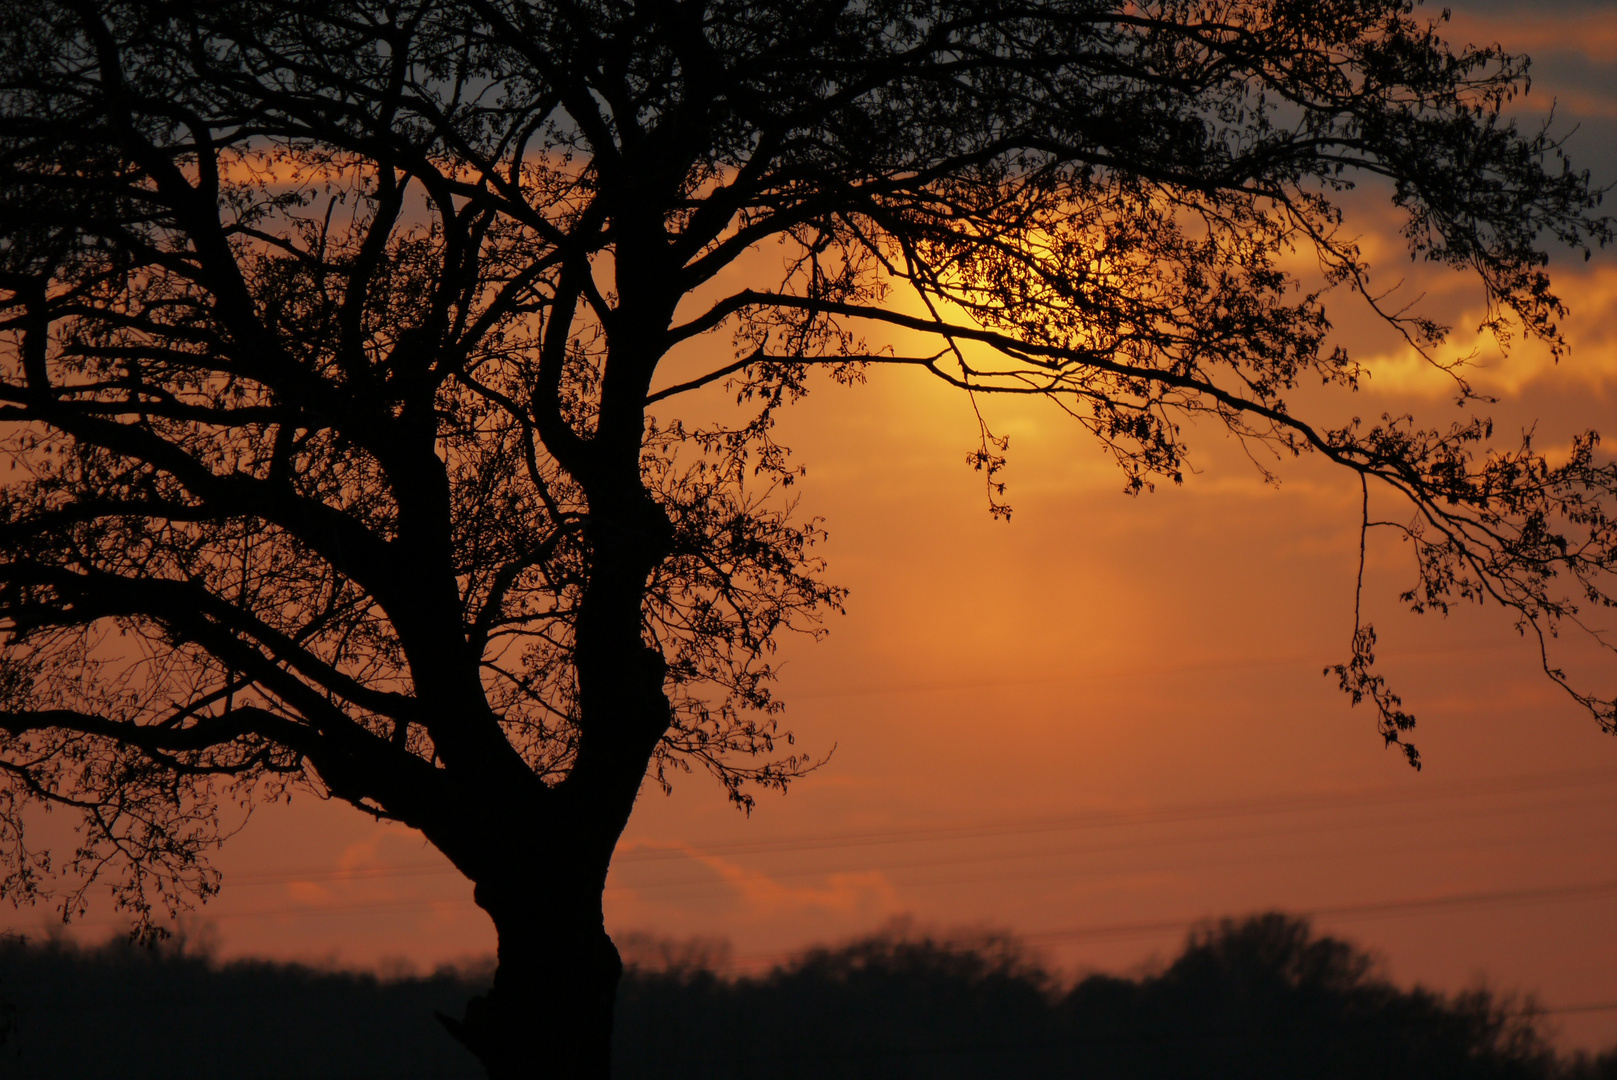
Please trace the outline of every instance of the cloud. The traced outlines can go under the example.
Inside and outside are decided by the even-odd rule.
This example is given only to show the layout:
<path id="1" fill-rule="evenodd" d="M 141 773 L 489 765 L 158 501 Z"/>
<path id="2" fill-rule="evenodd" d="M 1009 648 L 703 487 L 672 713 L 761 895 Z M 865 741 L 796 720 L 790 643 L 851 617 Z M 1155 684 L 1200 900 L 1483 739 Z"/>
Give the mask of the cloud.
<path id="1" fill-rule="evenodd" d="M 1573 53 L 1595 62 L 1609 63 L 1617 60 L 1617 10 L 1607 5 L 1588 9 L 1556 12 L 1539 8 L 1517 15 L 1482 15 L 1456 11 L 1445 35 L 1450 41 L 1478 44 L 1498 42 L 1511 51 L 1537 56 L 1554 53 Z"/>
<path id="2" fill-rule="evenodd" d="M 748 915 L 777 917 L 821 913 L 846 916 L 899 910 L 900 904 L 895 887 L 880 870 L 827 873 L 822 884 L 791 885 L 758 870 L 679 842 L 631 841 L 621 846 L 619 856 L 639 849 L 675 853 L 679 863 L 694 863 L 707 872 L 695 880 L 676 874 L 674 884 L 690 886 L 706 894 L 715 887 L 729 899 L 742 905 Z M 657 885 L 622 882 L 620 869 L 615 868 L 608 894 L 617 893 L 616 904 L 626 903 L 641 907 L 660 907 L 672 902 L 657 895 Z M 700 901 L 703 908 L 712 906 L 711 898 Z"/>
<path id="3" fill-rule="evenodd" d="M 1577 270 L 1565 269 L 1556 274 L 1556 288 L 1571 312 L 1560 327 L 1571 349 L 1558 363 L 1546 343 L 1515 338 L 1504 353 L 1489 332 L 1481 328 L 1485 313 L 1478 307 L 1467 308 L 1454 317 L 1454 332 L 1437 354 L 1441 359 L 1473 355 L 1461 374 L 1480 392 L 1502 397 L 1519 395 L 1537 384 L 1553 380 L 1603 392 L 1617 391 L 1617 331 L 1610 316 L 1617 308 L 1617 265 L 1595 262 Z M 1454 381 L 1410 346 L 1360 356 L 1370 373 L 1369 389 L 1428 398 L 1453 396 Z"/>

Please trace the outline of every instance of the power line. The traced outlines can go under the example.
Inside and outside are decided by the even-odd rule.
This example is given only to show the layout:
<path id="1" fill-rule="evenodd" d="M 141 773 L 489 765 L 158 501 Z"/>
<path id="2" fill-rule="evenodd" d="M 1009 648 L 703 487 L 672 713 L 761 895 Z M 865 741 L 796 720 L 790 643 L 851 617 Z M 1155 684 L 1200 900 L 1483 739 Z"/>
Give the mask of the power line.
<path id="1" fill-rule="evenodd" d="M 1188 803 L 1152 810 L 1093 812 L 908 829 L 817 835 L 761 841 L 743 841 L 704 845 L 705 854 L 743 854 L 799 851 L 827 847 L 850 847 L 941 839 L 994 837 L 1054 831 L 1170 823 L 1356 807 L 1372 801 L 1378 806 L 1400 805 L 1474 796 L 1617 783 L 1617 773 L 1609 768 L 1590 768 L 1549 773 L 1520 775 L 1452 785 L 1436 791 L 1384 788 L 1363 789 L 1332 795 L 1291 795 Z M 685 850 L 634 849 L 619 854 L 615 861 L 644 861 L 685 856 Z"/>
<path id="2" fill-rule="evenodd" d="M 943 858 L 882 865 L 865 870 L 844 868 L 829 871 L 823 868 L 776 870 L 767 875 L 768 882 L 840 874 L 951 866 L 969 866 L 989 862 L 1031 858 L 1053 859 L 1083 851 L 1036 852 Z M 627 893 L 659 895 L 700 893 L 734 887 L 735 882 L 726 878 L 708 878 L 628 884 L 607 884 L 606 895 Z M 1069 880 L 1115 876 L 1121 871 L 1117 867 L 1079 868 L 1065 867 L 1052 870 L 993 873 L 992 877 L 998 882 Z M 1257 859 L 1272 863 L 1275 857 L 1261 853 L 1248 855 L 1130 866 L 1131 873 L 1168 865 L 1177 870 L 1196 870 L 1249 863 Z M 984 880 L 982 873 L 909 883 L 933 888 Z M 1339 859 L 1340 851 L 1316 849 L 1304 854 L 1287 856 L 1283 861 L 1289 864 L 1317 859 Z M 397 898 L 400 903 L 425 905 L 462 903 L 463 897 Z M 407 875 L 395 873 L 373 873 L 349 877 L 339 874 L 330 875 L 327 880 L 380 880 Z M 430 865 L 417 873 L 458 878 L 458 870 Z M 321 907 L 283 908 L 276 909 L 288 917 L 329 909 L 329 905 Z M 1540 834 L 1520 839 L 1542 844 L 1550 838 Z M 277 883 L 302 882 L 309 878 L 276 878 Z M 1269 836 L 1309 830 L 1271 830 Z M 215 917 L 234 918 L 236 913 L 226 912 Z M 1129 845 L 1117 844 L 1106 847 L 1126 850 Z M 1489 848 L 1502 846 L 1496 837 Z"/>
<path id="3" fill-rule="evenodd" d="M 1020 819 L 944 829 L 829 834 L 796 837 L 777 849 L 756 842 L 708 845 L 703 851 L 656 851 L 660 856 L 699 856 L 712 853 L 781 850 L 793 852 L 832 847 L 852 841 L 851 847 L 910 839 L 1010 837 L 1022 826 L 1024 836 L 1048 833 L 1056 822 L 1083 829 L 1214 820 L 1317 810 L 1362 810 L 1368 801 L 1373 809 L 1486 795 L 1586 789 L 1616 779 L 1609 768 L 1507 776 L 1415 792 L 1378 789 L 1320 797 L 1265 798 L 1190 804 L 1132 813 Z M 213 919 L 296 918 L 366 911 L 466 905 L 466 897 L 404 898 L 305 907 L 209 912 Z M 363 868 L 351 871 L 310 871 L 228 879 L 232 885 L 259 885 L 338 880 L 362 880 L 423 875 L 455 876 L 455 869 L 440 862 Z M 1113 841 L 1064 850 L 940 857 L 872 868 L 882 870 L 970 864 L 1025 858 L 1051 859 L 1066 855 L 1197 842 L 1193 839 L 1158 838 L 1150 840 Z M 723 878 L 610 886 L 609 891 L 660 892 L 732 886 Z M 1367 826 L 1375 822 L 1349 821 L 1324 826 L 1292 823 L 1247 835 L 1271 836 Z M 1102 936 L 1181 929 L 1191 920 L 1174 920 L 1148 926 L 1100 928 Z M 1087 872 L 1065 869 L 1050 873 L 995 875 L 997 880 L 1065 878 L 1117 872 L 1113 869 Z M 771 872 L 769 879 L 810 876 L 849 870 L 795 869 Z M 982 879 L 978 876 L 925 883 L 932 886 Z M 1196 867 L 1245 861 L 1239 858 L 1199 862 Z M 1481 812 L 1522 812 L 1518 807 L 1488 808 Z M 1321 913 L 1349 914 L 1352 908 Z M 1453 813 L 1477 814 L 1456 807 Z"/>
<path id="4" fill-rule="evenodd" d="M 1363 807 L 1368 802 L 1378 808 L 1493 794 L 1509 794 L 1588 787 L 1617 782 L 1617 774 L 1607 767 L 1491 778 L 1424 791 L 1377 788 L 1323 796 L 1287 796 L 1181 804 L 1152 810 L 1093 812 L 1076 815 L 1045 816 L 924 828 L 808 835 L 775 839 L 721 842 L 665 848 L 632 848 L 615 855 L 614 865 L 683 859 L 698 855 L 770 854 L 956 839 L 1000 838 L 1060 831 L 1151 825 Z M 252 886 L 303 882 L 459 873 L 443 862 L 386 865 L 348 870 L 291 870 L 226 879 L 231 886 Z"/>
<path id="5" fill-rule="evenodd" d="M 1132 850 L 1136 845 L 1120 843 L 1083 849 L 1005 853 L 888 863 L 868 867 L 804 868 L 772 871 L 765 876 L 772 882 L 790 879 L 954 866 L 966 866 L 1031 859 L 1050 861 L 1092 850 Z M 1302 854 L 1289 854 L 1279 859 L 1267 853 L 1247 853 L 1240 856 L 1166 861 L 1126 867 L 1128 873 L 1151 869 L 1196 870 L 1262 861 L 1271 864 L 1280 861 L 1289 864 L 1318 860 L 1340 860 L 1342 850 L 1316 848 Z M 991 875 L 996 882 L 1064 880 L 1117 876 L 1125 868 L 1064 866 L 1054 869 L 999 871 Z M 662 896 L 678 891 L 701 891 L 732 884 L 731 879 L 706 877 L 659 882 L 608 884 L 607 892 L 653 893 Z M 911 887 L 933 887 L 982 881 L 984 873 L 971 874 L 904 882 Z M 1311 830 L 1295 829 L 1219 838 L 1223 840 L 1281 836 L 1304 833 Z M 1141 848 L 1202 843 L 1201 837 L 1137 845 Z M 1541 834 L 1516 838 L 1516 842 L 1546 843 L 1549 837 Z M 1422 845 L 1408 843 L 1401 848 L 1391 848 L 1378 843 L 1376 851 L 1405 850 Z M 1507 846 L 1496 837 L 1487 845 L 1491 851 Z M 1586 839 L 1585 832 L 1562 834 L 1561 838 Z"/>
<path id="6" fill-rule="evenodd" d="M 845 864 L 769 871 L 767 876 L 772 880 L 841 874 L 906 870 L 990 863 L 1009 863 L 1037 858 L 1049 862 L 1072 856 L 1114 852 L 1132 852 L 1209 843 L 1209 836 L 1176 836 L 1112 841 L 1023 851 L 997 850 L 980 854 L 939 856 L 901 861 L 886 860 L 854 866 Z M 1348 821 L 1325 826 L 1302 825 L 1219 834 L 1213 838 L 1224 843 L 1305 835 L 1316 837 L 1325 832 L 1373 828 L 1381 823 L 1373 821 Z M 609 889 L 664 892 L 670 889 L 709 887 L 715 883 L 711 877 L 608 885 Z M 1198 868 L 1250 861 L 1248 856 L 1188 862 L 1176 860 L 1169 864 L 1176 869 Z M 1314 857 L 1339 858 L 1341 849 L 1316 849 L 1308 855 L 1287 857 L 1288 862 Z M 1016 873 L 1016 880 L 1074 876 L 1069 869 L 1053 873 Z M 1533 810 L 1558 809 L 1587 805 L 1591 800 L 1564 800 Z M 1518 806 L 1481 812 L 1463 811 L 1466 816 L 1476 819 L 1491 813 L 1523 813 Z M 1487 845 L 1492 850 L 1505 845 L 1498 836 L 1492 836 Z M 1078 876 L 1111 873 L 1111 868 L 1080 872 Z M 1540 843 L 1549 838 L 1545 833 L 1538 833 L 1525 839 Z M 948 882 L 976 880 L 977 877 L 949 878 Z M 1587 832 L 1582 829 L 1572 837 L 1585 840 Z M 1378 851 L 1390 850 L 1384 842 L 1377 842 Z M 692 855 L 693 862 L 705 852 Z"/>
<path id="7" fill-rule="evenodd" d="M 774 870 L 768 874 L 773 879 L 810 877 L 833 873 L 904 870 L 946 866 L 1042 859 L 1047 860 L 1122 851 L 1130 852 L 1206 843 L 1205 836 L 1162 836 L 1085 843 L 1081 845 L 1018 851 L 998 849 L 983 854 L 935 856 L 897 861 L 886 859 L 874 863 Z M 307 871 L 225 878 L 232 888 L 303 883 L 364 881 L 423 876 L 460 877 L 460 872 L 444 861 L 414 864 L 390 864 L 341 870 Z M 1302 834 L 1310 835 L 1376 827 L 1380 821 L 1350 820 L 1325 824 L 1293 822 L 1279 827 L 1248 829 L 1220 834 L 1217 838 L 1222 841 L 1282 838 Z M 713 884 L 711 877 L 693 879 L 631 883 L 620 881 L 608 886 L 609 890 L 662 891 L 687 887 L 706 888 Z M 1523 815 L 1521 806 L 1493 806 L 1478 810 L 1463 808 L 1422 816 L 1422 823 L 1462 816 L 1473 819 L 1499 814 Z M 1598 800 L 1583 797 L 1530 806 L 1533 813 L 1584 806 Z M 713 854 L 713 849 L 678 849 L 676 853 L 693 862 Z M 1194 865 L 1219 865 L 1203 861 Z"/>
<path id="8" fill-rule="evenodd" d="M 240 912 L 211 910 L 208 914 L 211 919 L 264 918 L 278 916 L 289 918 L 370 910 L 421 908 L 446 905 L 457 906 L 467 903 L 464 896 L 445 897 L 415 897 L 296 907 L 283 906 Z M 734 884 L 726 879 L 705 879 L 630 885 L 607 885 L 607 895 L 624 892 L 665 894 L 677 890 L 696 891 L 727 887 Z M 1085 869 L 1075 870 L 1069 868 L 1045 873 L 994 874 L 995 881 L 1068 880 L 1116 875 L 1116 868 Z M 1191 863 L 1176 861 L 1170 864 L 1177 869 L 1197 869 L 1240 864 L 1252 861 L 1251 857 L 1205 859 Z M 819 876 L 827 872 L 820 869 L 776 871 L 768 876 L 771 882 L 784 878 Z M 918 866 L 965 865 L 985 861 L 974 857 L 906 864 L 902 869 Z M 923 882 L 930 887 L 982 880 L 982 874 Z M 1285 859 L 1289 863 L 1316 858 L 1336 859 L 1340 853 L 1326 850 Z M 428 868 L 433 874 L 459 874 L 452 869 Z M 93 920 L 81 925 L 115 925 L 107 920 Z M 1545 838 L 1541 835 L 1527 838 L 1542 844 Z M 1168 925 L 1177 927 L 1183 924 L 1176 921 Z M 385 875 L 377 874 L 366 877 L 379 878 Z M 1029 857 L 1044 855 L 1035 851 Z M 284 879 L 294 882 L 307 879 Z M 1137 872 L 1141 867 L 1128 868 Z"/>

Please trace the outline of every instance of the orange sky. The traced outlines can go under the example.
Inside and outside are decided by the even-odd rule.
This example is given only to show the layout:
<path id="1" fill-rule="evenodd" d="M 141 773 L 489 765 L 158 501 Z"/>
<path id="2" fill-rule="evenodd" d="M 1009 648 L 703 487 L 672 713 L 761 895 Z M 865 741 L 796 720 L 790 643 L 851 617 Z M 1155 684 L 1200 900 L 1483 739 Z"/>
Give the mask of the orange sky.
<path id="1" fill-rule="evenodd" d="M 1537 670 L 1535 659 L 1498 611 L 1468 610 L 1443 621 L 1401 615 L 1394 595 L 1411 577 L 1405 554 L 1390 536 L 1372 539 L 1366 613 L 1380 628 L 1385 671 L 1422 721 L 1415 737 L 1428 767 L 1418 775 L 1380 745 L 1370 713 L 1351 709 L 1320 668 L 1345 657 L 1352 620 L 1357 484 L 1312 462 L 1284 463 L 1280 488 L 1265 487 L 1233 443 L 1207 430 L 1187 485 L 1131 500 L 1095 448 L 1052 410 L 988 403 L 990 422 L 1011 440 L 1010 523 L 991 521 L 978 477 L 963 464 L 976 430 L 967 400 L 917 377 L 875 371 L 863 389 L 820 388 L 784 417 L 779 435 L 808 467 L 801 506 L 828 521 L 830 578 L 853 591 L 827 642 L 789 644 L 781 689 L 800 747 L 835 752 L 827 766 L 744 819 L 702 775 L 680 779 L 671 798 L 648 790 L 630 826 L 606 900 L 613 933 L 727 937 L 740 967 L 909 916 L 924 927 L 1002 927 L 1024 933 L 1065 969 L 1127 970 L 1176 951 L 1184 920 L 1270 908 L 1325 911 L 1318 923 L 1375 950 L 1395 978 L 1454 990 L 1477 982 L 1538 993 L 1548 1007 L 1617 1003 L 1617 745 Z M 461 882 L 407 829 L 372 824 L 351 809 L 304 800 L 262 810 L 218 858 L 226 888 L 200 919 L 223 953 L 425 966 L 492 949 L 492 933 Z M 1474 381 L 1503 400 L 1493 412 L 1506 432 L 1538 418 L 1542 446 L 1592 425 L 1617 438 L 1617 257 L 1561 268 L 1573 354 L 1558 370 L 1535 348 L 1486 362 Z M 1456 37 L 1498 38 L 1540 60 L 1528 105 L 1583 124 L 1571 145 L 1609 183 L 1617 169 L 1617 7 L 1567 3 L 1556 18 L 1512 16 L 1510 4 L 1456 5 Z M 1345 341 L 1383 362 L 1358 398 L 1328 406 L 1370 416 L 1409 408 L 1438 423 L 1454 406 L 1343 296 L 1331 310 Z M 1477 301 L 1461 276 L 1423 274 L 1398 255 L 1388 239 L 1385 283 L 1417 274 L 1430 310 L 1462 319 Z M 1617 1009 L 1555 1014 L 1564 1045 L 1589 1047 L 1617 1042 Z M 39 929 L 46 912 L 5 912 L 0 928 Z M 98 936 L 115 920 L 103 904 L 86 922 Z"/>

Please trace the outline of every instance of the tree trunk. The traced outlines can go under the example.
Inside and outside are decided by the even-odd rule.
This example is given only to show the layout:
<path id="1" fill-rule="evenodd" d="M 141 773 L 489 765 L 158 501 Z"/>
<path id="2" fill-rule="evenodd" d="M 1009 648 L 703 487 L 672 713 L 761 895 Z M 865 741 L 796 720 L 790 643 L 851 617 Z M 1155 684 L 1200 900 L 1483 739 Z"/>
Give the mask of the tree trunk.
<path id="1" fill-rule="evenodd" d="M 574 660 L 579 682 L 580 734 L 577 756 L 567 778 L 557 787 L 526 792 L 490 801 L 497 814 L 463 820 L 447 843 L 476 855 L 459 863 L 475 880 L 474 900 L 492 918 L 498 937 L 497 967 L 491 991 L 469 1003 L 464 1021 L 445 1023 L 485 1065 L 491 1080 L 610 1080 L 613 1013 L 623 963 L 604 927 L 602 895 L 613 850 L 629 818 L 650 759 L 670 721 L 664 656 L 641 639 L 641 618 L 647 576 L 672 547 L 673 528 L 665 512 L 639 484 L 639 421 L 620 448 L 621 474 L 600 493 L 590 489 L 592 571 L 577 615 Z M 509 838 L 527 835 L 543 835 L 543 856 Z"/>
<path id="2" fill-rule="evenodd" d="M 592 897 L 575 893 L 569 901 L 537 895 L 520 896 L 511 888 L 492 888 L 479 883 L 474 896 L 494 920 L 498 937 L 497 965 L 491 990 L 469 1002 L 463 1022 L 441 1017 L 452 1033 L 480 1059 L 492 1080 L 608 1080 L 610 1073 L 612 1022 L 617 989 L 623 969 L 617 949 L 605 931 L 599 891 Z"/>

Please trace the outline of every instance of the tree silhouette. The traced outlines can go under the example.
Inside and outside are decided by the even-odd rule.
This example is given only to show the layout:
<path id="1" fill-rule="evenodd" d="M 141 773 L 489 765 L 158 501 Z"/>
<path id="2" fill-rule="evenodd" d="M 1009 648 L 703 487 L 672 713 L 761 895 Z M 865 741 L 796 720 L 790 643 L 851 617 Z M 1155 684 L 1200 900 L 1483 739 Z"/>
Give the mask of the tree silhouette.
<path id="1" fill-rule="evenodd" d="M 1365 1077 L 1471 1080 L 1593 1080 L 1617 1055 L 1558 1061 L 1543 1031 L 1543 1016 L 1534 1003 L 1476 988 L 1448 998 L 1417 986 L 1407 991 L 1386 981 L 1371 957 L 1347 941 L 1315 934 L 1307 920 L 1274 912 L 1200 925 L 1165 969 L 1133 978 L 1094 974 L 1068 986 L 1029 958 L 1015 939 L 996 935 L 941 938 L 900 928 L 832 949 L 813 949 L 763 975 L 728 980 L 700 963 L 632 969 L 620 999 L 619 1069 L 622 1076 L 680 1080 L 921 1078 L 951 1080 L 985 1077 L 1104 1077 L 1110 1080 L 1176 1080 L 1188 1076 L 1237 1079 L 1348 1080 Z"/>
<path id="2" fill-rule="evenodd" d="M 1452 996 L 1392 985 L 1356 945 L 1312 932 L 1306 920 L 1270 912 L 1198 927 L 1165 969 L 1129 978 L 1095 974 L 1071 984 L 1042 967 L 1015 938 L 999 934 L 925 934 L 900 924 L 858 941 L 806 950 L 766 972 L 737 977 L 710 963 L 721 953 L 676 942 L 629 944 L 615 1027 L 613 1075 L 623 1080 L 997 1080 L 1007 1077 L 1104 1077 L 1108 1080 L 1179 1080 L 1186 1076 L 1267 1080 L 1608 1080 L 1617 1077 L 1617 1046 L 1598 1054 L 1555 1055 L 1546 1016 L 1531 1000 L 1475 988 Z M 388 977 L 251 960 L 222 963 L 177 935 L 154 949 L 115 939 L 91 950 L 60 940 L 0 940 L 0 971 L 18 1004 L 13 1041 L 4 1051 L 8 1080 L 278 1080 L 289 1075 L 315 1080 L 457 1080 L 480 1074 L 477 1062 L 421 1018 L 486 986 L 487 972 L 480 968 Z"/>
<path id="3" fill-rule="evenodd" d="M 150 933 L 159 913 L 218 887 L 203 855 L 219 836 L 215 807 L 309 788 L 417 829 L 467 875 L 499 935 L 495 983 L 452 1028 L 495 1075 L 605 1076 L 619 961 L 600 914 L 608 862 L 644 779 L 701 765 L 745 805 L 750 784 L 782 786 L 814 762 L 780 744 L 768 657 L 784 632 L 812 632 L 843 594 L 820 578 L 817 523 L 793 515 L 792 466 L 770 427 L 818 368 L 850 384 L 869 363 L 912 367 L 972 394 L 1041 395 L 1096 435 L 1134 491 L 1181 473 L 1184 417 L 1209 416 L 1242 439 L 1332 461 L 1409 498 L 1422 584 L 1405 599 L 1422 609 L 1482 596 L 1511 607 L 1540 641 L 1577 607 L 1612 602 L 1617 476 L 1588 433 L 1558 465 L 1525 444 L 1493 449 L 1486 420 L 1430 429 L 1402 417 L 1329 429 L 1291 411 L 1287 395 L 1311 381 L 1351 391 L 1362 373 L 1352 357 L 1328 346 L 1323 293 L 1300 293 L 1277 259 L 1295 245 L 1317 253 L 1328 283 L 1375 305 L 1339 202 L 1357 178 L 1388 182 L 1417 256 L 1475 270 L 1500 333 L 1515 325 L 1559 345 L 1540 240 L 1584 248 L 1612 235 L 1586 176 L 1564 166 L 1556 142 L 1501 118 L 1527 67 L 1496 48 L 1454 50 L 1402 0 L 1025 0 L 1010 2 L 675 0 L 38 0 L 0 15 L 0 311 L 6 336 L 0 428 L 15 470 L 0 504 L 0 768 L 6 895 L 28 901 L 52 888 L 52 863 L 23 833 L 26 808 L 41 802 L 82 814 L 64 913 L 99 879 Z M 1338 679 L 1395 743 L 1413 722 L 1372 666 L 1373 629 L 1361 625 Z M 681 421 L 681 395 L 720 383 L 739 399 L 734 423 Z M 1004 443 L 985 426 L 974 460 L 999 515 Z M 1444 328 L 1409 313 L 1381 313 L 1434 361 Z M 933 342 L 911 356 L 865 342 L 895 329 Z M 1569 686 L 1609 729 L 1614 704 Z"/>

